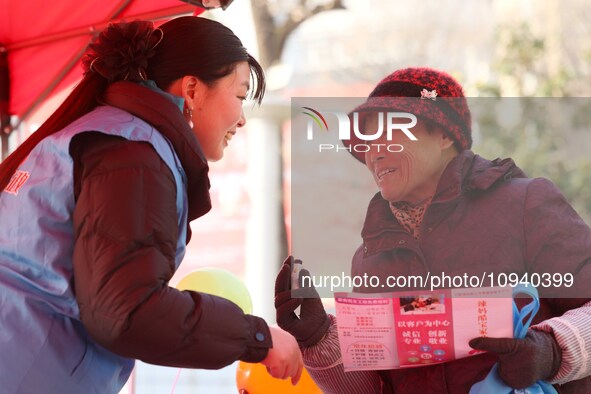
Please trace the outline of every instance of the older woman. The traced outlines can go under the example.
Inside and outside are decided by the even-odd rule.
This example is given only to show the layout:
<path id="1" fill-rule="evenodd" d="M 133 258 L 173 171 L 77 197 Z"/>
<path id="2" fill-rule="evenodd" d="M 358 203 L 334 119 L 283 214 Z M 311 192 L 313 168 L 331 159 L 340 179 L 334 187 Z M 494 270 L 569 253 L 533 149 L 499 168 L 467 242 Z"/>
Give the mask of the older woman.
<path id="1" fill-rule="evenodd" d="M 570 272 L 582 279 L 591 273 L 591 230 L 576 213 L 554 185 L 546 179 L 529 179 L 510 159 L 489 161 L 471 152 L 471 115 L 461 86 L 449 74 L 426 68 L 409 68 L 396 71 L 382 80 L 376 87 L 365 104 L 355 110 L 359 112 L 381 109 L 404 110 L 417 116 L 417 125 L 411 129 L 417 140 L 410 143 L 406 135 L 394 133 L 389 140 L 375 140 L 368 152 L 360 153 L 350 149 L 355 158 L 366 165 L 380 190 L 370 201 L 362 233 L 363 242 L 352 258 L 352 275 L 376 275 L 384 282 L 389 275 L 424 275 L 444 272 L 450 275 L 489 272 Z M 591 363 L 586 362 L 591 352 L 591 304 L 588 299 L 542 298 L 542 307 L 525 339 L 479 338 L 471 341 L 471 346 L 489 353 L 426 367 L 382 371 L 344 372 L 338 344 L 335 316 L 326 315 L 319 298 L 292 298 L 289 289 L 289 263 L 285 262 L 277 278 L 275 300 L 278 324 L 295 336 L 303 350 L 305 366 L 325 393 L 467 393 L 474 384 L 483 379 L 498 360 L 500 377 L 511 387 L 524 388 L 539 380 L 548 380 L 564 393 L 591 392 Z M 364 130 L 377 130 L 377 116 L 365 116 Z M 379 144 L 394 144 L 404 145 L 402 152 L 392 153 Z M 359 292 L 376 292 L 382 288 L 355 288 Z M 359 142 L 355 138 L 345 143 L 352 147 Z M 301 315 L 296 317 L 294 310 L 301 305 Z"/>

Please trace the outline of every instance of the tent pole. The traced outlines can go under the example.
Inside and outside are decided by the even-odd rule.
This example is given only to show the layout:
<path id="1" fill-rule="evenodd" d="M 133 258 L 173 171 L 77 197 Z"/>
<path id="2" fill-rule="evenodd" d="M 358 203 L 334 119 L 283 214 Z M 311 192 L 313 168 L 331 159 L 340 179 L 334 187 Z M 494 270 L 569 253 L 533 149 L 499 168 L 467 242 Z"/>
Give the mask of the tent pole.
<path id="1" fill-rule="evenodd" d="M 0 140 L 1 148 L 0 161 L 7 157 L 9 152 L 8 147 L 8 139 L 9 135 L 12 130 L 10 122 L 9 103 L 9 93 L 10 95 L 9 85 L 8 53 L 4 46 L 0 45 Z"/>

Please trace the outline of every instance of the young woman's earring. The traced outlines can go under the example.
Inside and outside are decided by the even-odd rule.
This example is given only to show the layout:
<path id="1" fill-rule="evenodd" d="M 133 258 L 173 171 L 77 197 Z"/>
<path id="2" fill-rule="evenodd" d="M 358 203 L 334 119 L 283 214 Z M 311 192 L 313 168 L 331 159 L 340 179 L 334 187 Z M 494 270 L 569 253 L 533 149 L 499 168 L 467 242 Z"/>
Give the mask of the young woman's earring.
<path id="1" fill-rule="evenodd" d="M 193 109 L 189 107 L 185 107 L 185 115 L 188 121 L 189 127 L 192 128 L 193 128 L 193 122 L 192 118 L 193 114 Z"/>

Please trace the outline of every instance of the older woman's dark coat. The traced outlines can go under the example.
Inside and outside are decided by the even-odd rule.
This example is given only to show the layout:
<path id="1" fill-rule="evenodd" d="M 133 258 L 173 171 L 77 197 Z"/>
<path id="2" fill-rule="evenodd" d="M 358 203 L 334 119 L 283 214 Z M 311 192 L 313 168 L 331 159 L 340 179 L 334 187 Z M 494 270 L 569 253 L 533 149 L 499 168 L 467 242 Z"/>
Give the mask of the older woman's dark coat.
<path id="1" fill-rule="evenodd" d="M 362 232 L 363 241 L 353 258 L 352 275 L 377 275 L 384 284 L 388 275 L 435 275 L 443 273 L 450 276 L 467 274 L 482 277 L 482 273 L 573 273 L 575 285 L 570 289 L 563 287 L 538 288 L 543 303 L 534 323 L 562 314 L 567 310 L 578 307 L 590 299 L 591 257 L 591 230 L 573 209 L 553 183 L 543 178 L 529 179 L 510 159 L 489 161 L 465 150 L 449 164 L 442 176 L 436 194 L 423 219 L 418 240 L 409 235 L 393 217 L 388 204 L 379 193 L 371 200 Z M 485 354 L 433 366 L 398 370 L 380 371 L 384 393 L 467 393 L 472 385 L 485 377 L 496 360 L 493 355 Z M 562 392 L 591 393 L 591 380 L 588 378 L 557 387 Z M 384 288 L 356 288 L 360 292 L 383 292 Z"/>

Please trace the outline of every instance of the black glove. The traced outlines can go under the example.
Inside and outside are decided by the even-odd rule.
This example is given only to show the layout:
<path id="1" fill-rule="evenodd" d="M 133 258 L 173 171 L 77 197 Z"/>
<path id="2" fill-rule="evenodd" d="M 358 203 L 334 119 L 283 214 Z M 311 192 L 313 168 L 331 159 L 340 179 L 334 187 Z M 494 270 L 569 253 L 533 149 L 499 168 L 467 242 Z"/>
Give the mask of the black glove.
<path id="1" fill-rule="evenodd" d="M 284 262 L 277 276 L 275 284 L 275 299 L 276 317 L 277 323 L 281 328 L 290 333 L 295 337 L 301 347 L 309 347 L 314 345 L 321 340 L 326 333 L 330 324 L 330 320 L 325 311 L 316 289 L 312 286 L 291 290 L 291 273 L 293 261 L 293 257 L 289 256 Z M 310 275 L 307 270 L 303 269 L 300 272 L 300 284 L 302 278 Z M 301 305 L 300 316 L 298 317 L 294 311 Z"/>
<path id="2" fill-rule="evenodd" d="M 497 338 L 488 338 L 484 337 L 472 339 L 468 344 L 474 349 L 497 353 L 499 357 L 498 370 L 500 378 L 509 386 L 516 389 L 521 389 L 529 387 L 538 380 L 545 380 L 554 376 L 559 370 L 562 359 L 562 351 L 551 333 L 530 329 L 524 339 Z"/>

